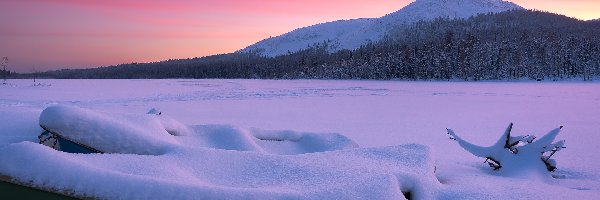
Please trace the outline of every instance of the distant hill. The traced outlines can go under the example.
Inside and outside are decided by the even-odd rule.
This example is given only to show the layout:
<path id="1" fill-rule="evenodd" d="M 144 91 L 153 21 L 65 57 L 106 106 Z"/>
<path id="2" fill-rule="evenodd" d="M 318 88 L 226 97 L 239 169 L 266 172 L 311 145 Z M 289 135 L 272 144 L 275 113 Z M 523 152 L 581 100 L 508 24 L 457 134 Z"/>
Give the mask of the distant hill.
<path id="1" fill-rule="evenodd" d="M 482 14 L 467 19 L 461 18 L 454 19 L 442 18 L 426 21 L 420 21 L 409 25 L 392 28 L 379 42 L 370 43 L 353 50 L 342 50 L 331 53 L 327 43 L 317 45 L 294 53 L 273 57 L 265 57 L 258 54 L 242 52 L 189 59 L 182 59 L 151 63 L 136 63 L 90 69 L 62 70 L 37 73 L 37 77 L 54 78 L 243 78 L 284 79 L 380 79 L 425 80 L 460 80 L 467 81 L 490 80 L 559 80 L 572 79 L 589 80 L 600 77 L 600 23 L 579 20 L 551 13 L 526 10 L 515 10 L 492 14 Z M 13 78 L 32 78 L 33 74 L 12 74 Z"/>
<path id="2" fill-rule="evenodd" d="M 254 53 L 263 56 L 271 57 L 283 55 L 306 49 L 316 45 L 321 45 L 327 42 L 327 51 L 332 53 L 341 50 L 352 50 L 369 43 L 380 41 L 391 30 L 399 26 L 403 26 L 411 24 L 420 20 L 431 20 L 437 18 L 465 18 L 482 13 L 494 13 L 523 8 L 513 3 L 500 0 L 418 0 L 395 12 L 379 18 L 368 18 L 337 21 L 319 24 L 303 28 L 300 28 L 280 36 L 266 39 L 239 51 L 245 53 Z"/>

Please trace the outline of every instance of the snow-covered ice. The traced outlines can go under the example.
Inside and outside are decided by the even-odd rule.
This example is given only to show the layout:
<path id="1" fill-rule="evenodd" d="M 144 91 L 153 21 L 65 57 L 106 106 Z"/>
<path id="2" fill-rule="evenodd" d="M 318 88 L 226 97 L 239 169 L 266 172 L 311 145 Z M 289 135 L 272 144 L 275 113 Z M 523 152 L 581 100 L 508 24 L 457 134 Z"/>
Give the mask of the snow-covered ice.
<path id="1" fill-rule="evenodd" d="M 41 80 L 43 86 L 33 86 L 29 80 L 9 80 L 9 84 L 0 87 L 0 174 L 14 177 L 16 181 L 82 196 L 134 199 L 196 198 L 271 199 L 294 198 L 329 199 L 401 199 L 408 190 L 416 199 L 592 199 L 600 195 L 600 156 L 596 152 L 600 127 L 600 84 L 571 82 L 473 83 L 441 82 L 275 80 Z M 559 126 L 565 125 L 556 141 L 566 140 L 569 147 L 553 157 L 558 163 L 558 168 L 550 179 L 534 179 L 517 176 L 506 176 L 491 169 L 479 158 L 472 156 L 447 137 L 446 127 L 459 132 L 462 139 L 485 146 L 493 144 L 509 122 L 515 122 L 513 132 L 517 135 L 541 135 Z M 37 137 L 41 132 L 40 123 L 57 127 L 71 136 L 87 133 L 101 138 L 90 140 L 90 145 L 113 148 L 109 154 L 74 154 L 61 152 L 37 143 Z M 128 141 L 117 141 L 110 133 L 128 131 Z M 130 142 L 121 146 L 109 146 L 113 142 Z M 76 124 L 76 120 L 89 121 L 89 125 Z M 153 108 L 160 113 L 145 114 Z"/>

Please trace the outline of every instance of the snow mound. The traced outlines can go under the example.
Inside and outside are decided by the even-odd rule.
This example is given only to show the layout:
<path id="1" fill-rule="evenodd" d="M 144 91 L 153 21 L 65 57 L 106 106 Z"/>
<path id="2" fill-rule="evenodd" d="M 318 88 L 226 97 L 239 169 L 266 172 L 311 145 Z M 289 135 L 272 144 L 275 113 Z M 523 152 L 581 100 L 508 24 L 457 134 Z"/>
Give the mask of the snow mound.
<path id="1" fill-rule="evenodd" d="M 413 197 L 420 199 L 431 199 L 439 185 L 433 173 L 434 167 L 429 148 L 425 146 L 412 144 L 392 147 L 355 149 L 289 156 L 281 156 L 250 152 L 186 147 L 175 152 L 156 156 L 125 154 L 73 154 L 62 152 L 31 142 L 24 142 L 9 145 L 1 149 L 5 156 L 0 157 L 0 174 L 7 175 L 22 183 L 42 188 L 58 191 L 68 191 L 79 197 L 88 197 L 104 199 L 291 199 L 404 199 L 403 193 L 410 192 Z"/>
<path id="2" fill-rule="evenodd" d="M 192 130 L 190 130 L 188 126 L 170 117 L 163 115 L 158 115 L 150 118 L 157 120 L 164 130 L 168 133 L 175 136 L 182 136 L 191 134 Z"/>
<path id="3" fill-rule="evenodd" d="M 262 130 L 257 128 L 247 129 L 226 125 L 201 125 L 193 127 L 194 133 L 193 137 L 185 140 L 193 143 L 197 146 L 229 150 L 248 151 L 254 151 L 272 154 L 288 155 L 340 150 L 344 149 L 357 148 L 358 146 L 354 141 L 342 135 L 333 133 L 328 134 L 299 132 L 287 130 L 281 131 Z"/>
<path id="4" fill-rule="evenodd" d="M 45 109 L 40 115 L 39 124 L 47 130 L 57 134 L 69 140 L 88 146 L 105 153 L 125 153 L 147 155 L 157 155 L 165 153 L 176 146 L 178 142 L 167 130 L 168 128 L 172 133 L 182 134 L 186 131 L 180 125 L 170 120 L 160 119 L 161 116 L 151 115 L 136 115 L 128 116 L 124 115 L 112 116 L 86 109 L 76 107 L 64 106 L 53 106 Z"/>
<path id="5" fill-rule="evenodd" d="M 47 130 L 71 141 L 105 153 L 124 153 L 146 155 L 158 155 L 163 154 L 185 145 L 200 147 L 242 151 L 254 151 L 263 153 L 288 155 L 338 150 L 359 147 L 356 143 L 343 135 L 331 133 L 327 134 L 299 132 L 286 130 L 282 131 L 271 131 L 254 128 L 248 129 L 226 125 L 198 125 L 191 128 L 171 118 L 161 114 L 156 109 L 152 109 L 150 114 L 126 115 L 106 114 L 86 109 L 67 106 L 54 106 L 45 109 L 40 116 L 39 124 Z"/>
<path id="6" fill-rule="evenodd" d="M 289 131 L 273 131 L 254 128 L 246 129 L 224 125 L 202 125 L 186 127 L 172 119 L 162 120 L 163 114 L 118 115 L 103 113 L 81 108 L 66 106 L 51 106 L 42 111 L 39 122 L 46 129 L 59 134 L 63 137 L 100 150 L 107 154 L 82 154 L 57 151 L 46 146 L 27 141 L 11 144 L 0 148 L 4 156 L 0 157 L 0 176 L 9 176 L 13 182 L 51 191 L 63 192 L 68 191 L 68 195 L 85 198 L 112 199 L 216 199 L 362 199 L 370 198 L 385 199 L 403 199 L 406 192 L 417 198 L 432 198 L 439 183 L 434 174 L 435 169 L 429 147 L 414 144 L 376 148 L 361 148 L 349 138 L 339 134 L 323 134 Z M 185 132 L 180 136 L 173 136 L 167 129 Z"/>
<path id="7" fill-rule="evenodd" d="M 297 29 L 283 35 L 263 40 L 243 49 L 237 52 L 250 52 L 257 53 L 262 56 L 273 57 L 303 50 L 327 42 L 328 51 L 333 52 L 345 49 L 351 50 L 372 42 L 376 42 L 382 39 L 389 31 L 398 26 L 402 26 L 416 22 L 420 20 L 430 20 L 441 17 L 446 18 L 466 18 L 483 13 L 494 13 L 523 8 L 513 3 L 500 0 L 418 0 L 395 12 L 379 18 L 367 18 L 335 21 Z"/>

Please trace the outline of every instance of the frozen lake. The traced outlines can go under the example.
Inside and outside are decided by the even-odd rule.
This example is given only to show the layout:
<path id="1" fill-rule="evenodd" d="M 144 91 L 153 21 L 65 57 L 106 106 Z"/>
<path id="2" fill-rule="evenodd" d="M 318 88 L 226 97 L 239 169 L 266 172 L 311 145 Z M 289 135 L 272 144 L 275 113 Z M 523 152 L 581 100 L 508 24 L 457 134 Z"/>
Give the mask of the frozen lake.
<path id="1" fill-rule="evenodd" d="M 488 82 L 474 83 L 450 82 L 353 81 L 287 80 L 39 80 L 40 86 L 32 86 L 31 80 L 9 80 L 7 85 L 0 86 L 0 147 L 20 141 L 36 141 L 41 130 L 37 125 L 37 120 L 42 110 L 51 105 L 71 105 L 110 113 L 133 114 L 143 114 L 153 107 L 187 125 L 225 124 L 238 127 L 311 132 L 339 133 L 349 137 L 362 147 L 380 147 L 411 143 L 417 143 L 431 147 L 437 162 L 438 175 L 455 178 L 455 171 L 478 172 L 486 168 L 482 160 L 467 153 L 446 136 L 446 128 L 452 128 L 464 138 L 477 144 L 488 145 L 493 144 L 511 121 L 515 124 L 513 134 L 532 134 L 540 136 L 561 125 L 566 126 L 558 139 L 565 140 L 568 148 L 554 156 L 558 163 L 558 173 L 566 177 L 562 182 L 553 184 L 572 193 L 585 196 L 598 194 L 600 189 L 600 155 L 596 152 L 600 142 L 600 84 L 569 82 L 522 82 L 508 83 Z"/>

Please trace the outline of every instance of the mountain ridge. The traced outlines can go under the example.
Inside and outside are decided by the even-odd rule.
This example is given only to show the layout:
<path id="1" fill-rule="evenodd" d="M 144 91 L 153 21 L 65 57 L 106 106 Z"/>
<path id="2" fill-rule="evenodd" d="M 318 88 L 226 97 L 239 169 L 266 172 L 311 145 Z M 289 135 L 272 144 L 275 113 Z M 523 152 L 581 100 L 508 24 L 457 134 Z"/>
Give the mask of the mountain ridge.
<path id="1" fill-rule="evenodd" d="M 430 20 L 441 17 L 446 18 L 465 18 L 482 13 L 494 13 L 523 8 L 516 4 L 501 0 L 417 0 L 397 11 L 378 18 L 362 18 L 346 20 L 340 20 L 318 24 L 296 29 L 280 36 L 265 39 L 236 52 L 251 53 L 255 53 L 262 56 L 269 57 L 284 55 L 306 49 L 316 45 L 327 43 L 329 53 L 345 49 L 351 50 L 372 42 L 376 42 L 382 39 L 389 31 L 395 27 L 410 24 L 422 20 Z"/>

